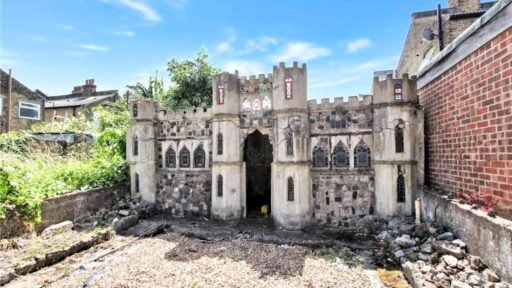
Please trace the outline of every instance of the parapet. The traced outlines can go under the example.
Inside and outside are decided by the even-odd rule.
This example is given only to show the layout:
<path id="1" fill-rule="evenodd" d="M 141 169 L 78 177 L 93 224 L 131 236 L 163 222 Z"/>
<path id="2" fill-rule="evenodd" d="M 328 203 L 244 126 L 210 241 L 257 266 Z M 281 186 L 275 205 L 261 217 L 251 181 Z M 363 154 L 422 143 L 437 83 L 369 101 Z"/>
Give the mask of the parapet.
<path id="1" fill-rule="evenodd" d="M 348 101 L 344 101 L 344 97 L 335 97 L 332 103 L 328 97 L 321 100 L 319 104 L 316 99 L 308 101 L 308 109 L 311 111 L 333 110 L 337 108 L 342 107 L 346 109 L 356 109 L 369 108 L 372 103 L 372 95 L 364 95 L 360 96 L 349 96 Z"/>
<path id="2" fill-rule="evenodd" d="M 307 66 L 306 63 L 303 63 L 300 68 L 297 61 L 294 61 L 292 67 L 286 67 L 285 62 L 280 62 L 278 66 L 273 66 L 273 72 L 276 73 L 276 71 L 281 70 L 288 69 L 292 69 L 307 70 Z"/>
<path id="3" fill-rule="evenodd" d="M 211 118 L 213 114 L 212 107 L 202 107 L 183 109 L 171 110 L 173 109 L 167 109 L 159 107 L 158 112 L 158 117 L 157 115 L 158 120 L 172 120 L 195 119 L 204 119 Z"/>
<path id="4" fill-rule="evenodd" d="M 392 74 L 388 74 L 384 80 L 380 80 L 379 77 L 374 77 L 372 91 L 374 96 L 373 103 L 376 104 L 387 103 L 406 102 L 410 102 L 417 103 L 418 101 L 416 85 L 417 80 L 416 76 L 409 77 L 408 73 L 404 73 L 401 78 L 394 78 Z M 402 100 L 397 100 L 395 97 L 395 88 L 401 88 Z"/>
<path id="5" fill-rule="evenodd" d="M 254 75 L 247 77 L 243 76 L 239 78 L 240 91 L 243 93 L 251 93 L 258 92 L 262 90 L 271 90 L 272 86 L 273 78 L 273 74 L 259 74 L 258 76 Z"/>

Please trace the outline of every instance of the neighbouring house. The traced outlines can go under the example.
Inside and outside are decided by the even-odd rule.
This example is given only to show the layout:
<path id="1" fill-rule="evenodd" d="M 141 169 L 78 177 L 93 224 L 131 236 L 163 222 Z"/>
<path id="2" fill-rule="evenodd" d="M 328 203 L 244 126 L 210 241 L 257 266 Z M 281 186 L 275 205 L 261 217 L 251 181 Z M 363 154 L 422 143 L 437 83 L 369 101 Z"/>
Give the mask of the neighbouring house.
<path id="1" fill-rule="evenodd" d="M 500 0 L 485 14 L 457 37 L 439 54 L 418 71 L 418 89 L 419 101 L 425 110 L 426 160 L 425 172 L 427 185 L 456 194 L 466 194 L 482 193 L 495 196 L 500 200 L 500 214 L 512 220 L 512 0 Z"/>
<path id="2" fill-rule="evenodd" d="M 84 85 L 79 86 L 75 86 L 71 94 L 52 96 L 48 96 L 39 91 L 37 92 L 45 97 L 45 105 L 44 107 L 45 121 L 50 122 L 57 120 L 61 120 L 65 118 L 84 116 L 88 119 L 91 119 L 93 115 L 92 108 L 93 108 L 107 102 L 115 102 L 119 97 L 118 90 L 113 90 L 97 91 L 94 79 L 87 79 Z"/>
<path id="3" fill-rule="evenodd" d="M 395 78 L 389 73 L 373 78 L 373 95 L 352 96 L 345 100 L 341 97 L 319 102 L 307 98 L 307 67 L 294 62 L 293 67 L 285 67 L 284 63 L 274 66 L 272 74 L 244 77 L 226 72 L 215 76 L 213 82 L 213 107 L 172 111 L 163 108 L 154 100 L 142 99 L 131 102 L 131 121 L 127 133 L 127 160 L 130 166 L 132 194 L 141 194 L 143 200 L 153 203 L 175 216 L 198 215 L 220 219 L 236 219 L 258 215 L 264 205 L 278 225 L 289 228 L 298 228 L 313 224 L 322 223 L 339 226 L 349 219 L 366 215 L 412 215 L 415 200 L 423 189 L 423 112 L 418 103 L 415 78 L 403 77 Z"/>
<path id="4" fill-rule="evenodd" d="M 495 2 L 480 3 L 480 0 L 448 0 L 448 8 L 441 9 L 441 24 L 442 32 L 439 33 L 437 10 L 424 11 L 412 13 L 412 19 L 397 69 L 397 75 L 401 75 L 404 73 L 411 75 L 416 75 L 419 68 L 430 60 L 439 53 L 439 39 L 442 38 L 445 46 L 449 44 L 468 27 L 493 6 Z M 423 31 L 428 28 L 435 34 L 433 41 L 429 41 L 423 38 Z M 438 34 L 442 34 L 441 38 Z"/>
<path id="5" fill-rule="evenodd" d="M 9 73 L 1 69 L 0 70 L 0 133 L 4 133 L 14 131 L 29 130 L 32 124 L 37 123 L 44 120 L 44 114 L 42 110 L 44 106 L 44 99 L 39 96 L 36 92 L 28 88 L 16 79 Z"/>

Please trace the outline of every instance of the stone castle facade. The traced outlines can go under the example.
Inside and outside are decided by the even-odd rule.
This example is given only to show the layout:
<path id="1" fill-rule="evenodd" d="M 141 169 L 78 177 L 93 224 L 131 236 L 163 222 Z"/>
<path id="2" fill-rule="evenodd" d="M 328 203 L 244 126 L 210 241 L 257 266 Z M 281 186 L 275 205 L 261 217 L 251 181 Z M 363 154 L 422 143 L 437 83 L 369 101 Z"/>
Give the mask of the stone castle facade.
<path id="1" fill-rule="evenodd" d="M 277 224 L 286 228 L 300 228 L 316 223 L 339 225 L 350 217 L 370 214 L 385 215 L 413 214 L 414 202 L 423 189 L 423 112 L 418 103 L 415 78 L 409 78 L 406 73 L 401 79 L 394 79 L 390 73 L 385 79 L 373 78 L 373 95 L 349 97 L 348 102 L 338 97 L 332 103 L 328 99 L 308 101 L 306 64 L 300 66 L 295 62 L 291 68 L 282 63 L 273 67 L 273 73 L 246 78 L 230 73 L 218 74 L 213 80 L 213 107 L 174 111 L 161 108 L 155 100 L 143 99 L 131 102 L 132 119 L 127 134 L 127 157 L 130 167 L 132 194 L 140 193 L 143 200 L 154 203 L 176 216 L 199 215 L 225 220 L 236 219 L 258 215 L 262 205 L 269 205 L 270 214 Z"/>

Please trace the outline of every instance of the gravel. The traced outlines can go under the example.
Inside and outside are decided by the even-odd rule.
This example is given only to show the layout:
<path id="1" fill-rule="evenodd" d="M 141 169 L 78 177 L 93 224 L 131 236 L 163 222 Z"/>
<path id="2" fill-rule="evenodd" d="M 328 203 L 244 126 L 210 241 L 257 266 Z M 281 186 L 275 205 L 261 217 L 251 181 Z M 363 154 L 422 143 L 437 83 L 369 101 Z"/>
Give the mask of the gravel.
<path id="1" fill-rule="evenodd" d="M 76 269 L 63 278 L 46 287 L 85 287 L 124 287 L 371 287 L 370 280 L 361 263 L 353 260 L 358 257 L 348 249 L 337 249 L 315 250 L 298 246 L 266 244 L 240 239 L 229 241 L 206 241 L 184 237 L 174 233 L 168 233 L 152 238 L 141 239 L 110 255 L 95 263 L 99 265 L 82 265 L 85 269 Z"/>

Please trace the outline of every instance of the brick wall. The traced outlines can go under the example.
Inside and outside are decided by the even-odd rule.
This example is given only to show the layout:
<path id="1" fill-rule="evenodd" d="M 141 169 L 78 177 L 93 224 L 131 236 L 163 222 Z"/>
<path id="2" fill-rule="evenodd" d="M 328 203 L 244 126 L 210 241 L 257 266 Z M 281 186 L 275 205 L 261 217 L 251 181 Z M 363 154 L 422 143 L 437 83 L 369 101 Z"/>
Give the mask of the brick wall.
<path id="1" fill-rule="evenodd" d="M 36 226 L 36 231 L 41 232 L 45 227 L 65 221 L 75 221 L 95 213 L 103 208 L 109 208 L 115 204 L 116 200 L 129 195 L 129 188 L 125 186 L 121 185 L 119 186 L 107 187 L 69 193 L 46 199 L 42 202 L 42 222 Z M 7 217 L 0 220 L 0 239 L 10 237 L 15 237 L 27 229 L 21 216 L 15 211 L 8 211 Z"/>
<path id="2" fill-rule="evenodd" d="M 426 180 L 428 185 L 438 187 L 448 191 L 465 193 L 482 192 L 491 194 L 500 198 L 500 213 L 508 218 L 512 218 L 512 71 L 512 28 L 509 28 L 469 55 L 419 90 L 419 99 L 425 110 L 425 123 L 427 147 L 426 156 Z"/>
<path id="3" fill-rule="evenodd" d="M 43 120 L 44 118 L 43 112 L 44 108 L 44 101 L 33 92 L 13 77 L 12 79 L 11 98 L 11 102 L 10 131 L 30 130 L 30 126 Z M 9 88 L 8 74 L 4 71 L 0 69 L 0 98 L 2 98 L 2 103 L 0 119 L 0 133 L 5 133 L 7 129 L 6 125 L 7 117 L 7 100 Z M 19 101 L 27 102 L 40 105 L 40 120 L 34 120 L 22 118 L 19 117 Z"/>

